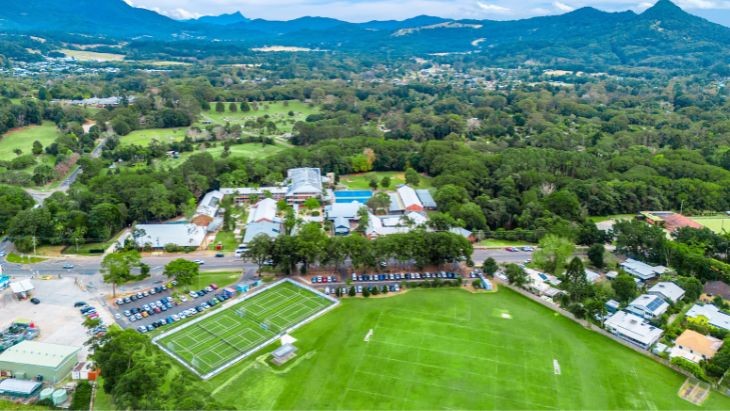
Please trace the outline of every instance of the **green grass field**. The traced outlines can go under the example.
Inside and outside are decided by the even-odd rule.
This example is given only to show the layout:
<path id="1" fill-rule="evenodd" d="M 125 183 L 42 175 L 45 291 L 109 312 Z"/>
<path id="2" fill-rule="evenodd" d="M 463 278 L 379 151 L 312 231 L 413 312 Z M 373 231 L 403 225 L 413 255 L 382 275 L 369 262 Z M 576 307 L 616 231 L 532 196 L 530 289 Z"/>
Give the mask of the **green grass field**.
<path id="1" fill-rule="evenodd" d="M 289 282 L 283 282 L 235 305 L 216 312 L 208 317 L 185 328 L 179 329 L 157 341 L 159 345 L 174 353 L 202 375 L 212 372 L 232 360 L 279 334 L 294 325 L 331 305 L 331 301 Z"/>
<path id="2" fill-rule="evenodd" d="M 286 148 L 279 145 L 263 145 L 259 143 L 248 143 L 230 146 L 230 157 L 260 158 L 265 158 L 280 152 Z M 189 157 L 194 154 L 205 152 L 210 153 L 215 159 L 220 158 L 224 150 L 223 144 L 220 144 L 215 147 L 208 148 L 204 150 L 197 150 L 193 152 L 185 152 L 180 154 L 179 158 L 166 158 L 160 161 L 159 164 L 172 167 L 176 167 L 181 164 Z"/>
<path id="3" fill-rule="evenodd" d="M 376 299 L 345 299 L 338 308 L 294 333 L 299 350 L 297 358 L 279 370 L 264 361 L 272 347 L 237 364 L 205 383 L 216 399 L 241 409 L 621 409 L 697 409 L 693 405 L 679 398 L 677 392 L 685 378 L 670 369 L 603 336 L 589 330 L 505 288 L 494 294 L 474 294 L 458 289 L 418 290 L 398 296 Z M 730 409 L 730 399 L 713 392 L 703 408 Z M 554 361 L 558 361 L 560 372 L 556 374 Z"/>
<path id="4" fill-rule="evenodd" d="M 635 218 L 636 214 L 616 214 L 618 215 L 600 216 L 591 216 L 590 219 L 595 223 L 597 223 L 606 221 L 611 220 L 629 220 Z"/>
<path id="5" fill-rule="evenodd" d="M 135 130 L 127 135 L 120 138 L 120 145 L 130 145 L 134 144 L 142 146 L 148 146 L 152 140 L 156 140 L 162 143 L 168 143 L 178 141 L 182 141 L 188 128 L 180 127 L 178 128 L 174 128 L 160 129 L 156 128 L 150 129 Z"/>
<path id="6" fill-rule="evenodd" d="M 535 245 L 526 241 L 514 240 L 492 239 L 484 239 L 478 243 L 479 246 L 488 247 L 501 247 L 520 246 L 524 246 Z"/>
<path id="7" fill-rule="evenodd" d="M 44 148 L 52 143 L 58 136 L 58 131 L 54 123 L 47 121 L 40 125 L 28 126 L 12 130 L 0 136 L 0 160 L 11 160 L 16 157 L 14 150 L 18 149 L 22 150 L 22 154 L 28 154 L 32 153 L 32 148 L 33 142 L 37 140 L 42 144 Z"/>
<path id="8" fill-rule="evenodd" d="M 208 272 L 200 272 L 197 278 L 193 282 L 193 284 L 188 288 L 198 290 L 206 287 L 213 283 L 222 288 L 236 283 L 242 276 L 242 271 L 210 271 Z"/>
<path id="9" fill-rule="evenodd" d="M 339 183 L 346 186 L 351 190 L 358 190 L 371 189 L 370 184 L 371 179 L 375 178 L 379 184 L 383 177 L 387 176 L 391 178 L 390 189 L 393 189 L 398 186 L 405 183 L 405 177 L 404 172 L 369 172 L 365 173 L 344 175 L 340 177 Z M 431 188 L 430 177 L 420 175 L 420 180 L 417 188 Z"/>
<path id="10" fill-rule="evenodd" d="M 710 217 L 691 217 L 692 219 L 716 233 L 720 234 L 726 231 L 730 232 L 730 216 L 720 215 Z"/>
<path id="11" fill-rule="evenodd" d="M 259 109 L 246 112 L 240 111 L 240 103 L 236 103 L 239 108 L 238 112 L 229 112 L 229 103 L 224 103 L 225 108 L 225 112 L 217 112 L 215 109 L 216 102 L 210 102 L 211 108 L 209 111 L 202 113 L 201 117 L 203 121 L 209 121 L 215 124 L 224 124 L 226 123 L 243 125 L 246 121 L 255 119 L 262 116 L 268 115 L 271 121 L 275 122 L 280 133 L 291 132 L 294 124 L 299 121 L 303 121 L 311 114 L 319 112 L 318 107 L 310 107 L 309 103 L 304 103 L 297 100 L 293 100 L 286 102 L 258 102 Z M 288 115 L 290 111 L 293 112 L 293 116 Z"/>
<path id="12" fill-rule="evenodd" d="M 126 56 L 122 54 L 105 53 L 90 51 L 82 50 L 78 50 L 62 49 L 59 51 L 72 58 L 79 61 L 92 61 L 101 62 L 118 61 L 122 61 Z"/>

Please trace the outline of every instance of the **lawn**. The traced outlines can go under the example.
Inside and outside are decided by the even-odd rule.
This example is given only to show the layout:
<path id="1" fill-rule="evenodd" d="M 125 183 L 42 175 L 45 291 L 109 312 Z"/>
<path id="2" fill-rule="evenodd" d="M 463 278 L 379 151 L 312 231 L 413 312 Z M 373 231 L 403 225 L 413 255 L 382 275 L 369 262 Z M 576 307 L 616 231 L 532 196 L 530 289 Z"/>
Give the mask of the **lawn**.
<path id="1" fill-rule="evenodd" d="M 6 256 L 6 261 L 10 263 L 19 264 L 33 264 L 42 262 L 46 260 L 45 258 L 24 255 L 22 256 L 15 253 L 11 253 Z"/>
<path id="2" fill-rule="evenodd" d="M 637 215 L 633 214 L 616 214 L 618 215 L 600 216 L 591 216 L 590 218 L 594 223 L 605 222 L 603 221 L 614 220 L 628 220 L 632 219 Z"/>
<path id="3" fill-rule="evenodd" d="M 237 112 L 229 112 L 229 103 L 224 103 L 225 108 L 225 112 L 217 112 L 215 108 L 216 102 L 210 102 L 211 109 L 201 115 L 203 121 L 209 121 L 213 123 L 222 125 L 226 123 L 243 125 L 247 120 L 254 120 L 259 117 L 267 115 L 277 126 L 279 132 L 291 132 L 294 124 L 299 121 L 303 121 L 311 114 L 319 112 L 318 107 L 312 107 L 307 103 L 303 103 L 297 100 L 291 100 L 287 102 L 258 102 L 259 109 L 246 112 L 240 112 L 240 103 L 236 103 L 239 109 Z M 295 115 L 289 116 L 290 110 Z M 244 131 L 252 131 L 245 128 Z"/>
<path id="4" fill-rule="evenodd" d="M 120 145 L 130 145 L 134 144 L 147 147 L 153 139 L 163 143 L 167 143 L 184 140 L 187 129 L 188 128 L 181 127 L 177 128 L 159 128 L 136 130 L 120 138 Z"/>
<path id="5" fill-rule="evenodd" d="M 47 121 L 40 125 L 36 125 L 28 126 L 11 130 L 0 137 L 0 160 L 11 160 L 16 157 L 14 150 L 19 148 L 23 154 L 28 154 L 32 153 L 32 148 L 34 141 L 38 140 L 42 144 L 44 148 L 53 143 L 58 135 L 58 131 L 54 123 Z"/>
<path id="6" fill-rule="evenodd" d="M 231 252 L 236 250 L 240 242 L 241 241 L 237 240 L 233 232 L 229 231 L 219 231 L 216 235 L 215 240 L 210 244 L 209 249 L 212 250 L 216 250 L 217 243 L 221 243 L 222 247 L 221 252 Z"/>
<path id="7" fill-rule="evenodd" d="M 491 239 L 485 239 L 478 243 L 479 246 L 488 247 L 501 247 L 520 246 L 524 246 L 533 245 L 533 244 L 525 241 L 513 240 Z"/>
<path id="8" fill-rule="evenodd" d="M 97 382 L 97 386 L 94 399 L 93 410 L 96 411 L 107 411 L 116 409 L 112 401 L 111 395 L 104 392 L 103 387 L 103 380 L 100 376 Z"/>
<path id="9" fill-rule="evenodd" d="M 720 234 L 726 231 L 730 231 L 730 216 L 720 215 L 710 217 L 691 217 L 691 219 L 695 221 L 708 228 L 714 232 Z"/>
<path id="10" fill-rule="evenodd" d="M 178 360 L 190 366 L 202 375 L 217 372 L 221 369 L 228 367 L 227 363 L 248 354 L 260 344 L 275 338 L 291 327 L 332 305 L 332 301 L 286 280 L 223 310 L 219 310 L 186 325 L 175 329 L 171 333 L 162 335 L 154 340 L 157 344 L 175 354 Z"/>
<path id="11" fill-rule="evenodd" d="M 294 333 L 299 350 L 297 358 L 281 369 L 273 369 L 265 360 L 265 352 L 253 355 L 205 383 L 217 399 L 242 409 L 692 409 L 696 407 L 678 397 L 677 392 L 685 378 L 666 367 L 594 332 L 588 330 L 542 306 L 506 289 L 493 294 L 474 294 L 458 289 L 417 290 L 395 297 L 375 299 L 345 299 L 338 308 Z M 730 409 L 730 399 L 713 392 L 704 406 L 715 409 Z M 558 363 L 560 370 L 558 375 L 554 361 Z"/>
<path id="12" fill-rule="evenodd" d="M 391 179 L 390 189 L 393 189 L 398 186 L 405 183 L 405 176 L 404 172 L 369 172 L 365 173 L 344 175 L 340 177 L 339 183 L 346 186 L 349 190 L 360 190 L 371 189 L 370 182 L 375 177 L 379 184 L 383 177 L 387 176 Z M 430 177 L 420 175 L 419 185 L 415 188 L 422 188 L 426 189 L 431 187 L 430 181 Z"/>
<path id="13" fill-rule="evenodd" d="M 247 143 L 230 146 L 230 157 L 236 157 L 255 158 L 259 159 L 268 157 L 278 153 L 285 148 L 279 145 L 263 145 L 259 143 Z M 208 152 L 216 159 L 221 157 L 224 149 L 223 145 L 220 144 L 215 147 L 208 148 L 204 150 L 198 150 L 194 152 L 185 152 L 180 154 L 179 158 L 166 158 L 160 161 L 160 164 L 171 167 L 176 167 L 183 163 L 191 155 L 203 152 Z"/>
<path id="14" fill-rule="evenodd" d="M 242 276 L 242 271 L 212 271 L 210 272 L 201 272 L 197 278 L 190 287 L 190 289 L 198 290 L 206 287 L 213 283 L 222 288 L 236 283 Z"/>
<path id="15" fill-rule="evenodd" d="M 125 55 L 121 54 L 105 53 L 95 52 L 91 51 L 79 50 L 62 49 L 59 51 L 63 53 L 67 56 L 79 61 L 94 61 L 99 62 L 120 61 L 124 59 Z"/>

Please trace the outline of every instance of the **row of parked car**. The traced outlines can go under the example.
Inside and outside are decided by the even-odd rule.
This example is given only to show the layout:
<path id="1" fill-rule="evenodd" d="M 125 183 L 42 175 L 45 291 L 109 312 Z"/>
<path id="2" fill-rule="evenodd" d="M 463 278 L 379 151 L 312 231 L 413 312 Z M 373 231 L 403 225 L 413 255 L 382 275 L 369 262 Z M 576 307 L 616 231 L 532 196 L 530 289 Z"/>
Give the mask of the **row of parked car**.
<path id="1" fill-rule="evenodd" d="M 532 252 L 536 249 L 534 247 L 530 246 L 524 246 L 522 247 L 506 247 L 505 250 L 509 252 L 517 252 L 521 251 L 526 252 Z"/>
<path id="2" fill-rule="evenodd" d="M 209 300 L 200 304 L 195 307 L 187 309 L 181 312 L 153 322 L 145 326 L 143 325 L 138 326 L 137 329 L 140 333 L 146 333 L 162 326 L 176 322 L 195 315 L 208 309 L 233 297 L 235 295 L 227 290 L 224 290 L 219 293 Z"/>
<path id="3" fill-rule="evenodd" d="M 96 308 L 82 301 L 79 301 L 74 304 L 75 307 L 79 309 L 80 313 L 85 317 L 91 319 L 99 319 L 100 321 L 99 325 L 88 331 L 89 334 L 99 336 L 106 334 L 108 329 L 101 318 L 100 320 L 99 314 L 96 309 Z"/>
<path id="4" fill-rule="evenodd" d="M 326 286 L 323 291 L 326 294 L 336 294 L 338 287 L 342 296 L 346 296 L 349 292 L 349 287 L 339 287 L 331 286 L 333 287 Z M 370 291 L 377 287 L 381 291 L 383 286 L 371 285 L 357 285 L 353 287 L 355 287 L 356 293 L 361 294 L 366 287 Z M 396 292 L 400 291 L 400 285 L 396 283 L 391 284 L 387 285 L 389 292 Z"/>
<path id="5" fill-rule="evenodd" d="M 174 287 L 178 283 L 174 280 L 166 285 L 162 285 L 154 287 L 148 290 L 142 291 L 123 298 L 119 298 L 114 302 L 119 306 L 126 304 L 163 292 L 167 289 Z"/>
<path id="6" fill-rule="evenodd" d="M 391 273 L 369 274 L 360 274 L 352 273 L 352 281 L 360 282 L 363 281 L 392 281 L 405 280 L 428 279 L 434 279 L 438 278 L 445 279 L 452 279 L 461 278 L 460 274 L 452 272 L 441 271 L 439 272 L 428 272 L 420 273 L 416 272 L 410 273 Z"/>
<path id="7" fill-rule="evenodd" d="M 172 297 L 168 296 L 159 300 L 153 301 L 140 307 L 135 307 L 124 311 L 123 314 L 132 322 L 141 320 L 150 316 L 161 313 L 173 308 L 177 304 Z"/>
<path id="8" fill-rule="evenodd" d="M 329 276 L 313 276 L 311 280 L 312 283 L 334 283 L 338 281 L 337 277 L 333 275 Z"/>

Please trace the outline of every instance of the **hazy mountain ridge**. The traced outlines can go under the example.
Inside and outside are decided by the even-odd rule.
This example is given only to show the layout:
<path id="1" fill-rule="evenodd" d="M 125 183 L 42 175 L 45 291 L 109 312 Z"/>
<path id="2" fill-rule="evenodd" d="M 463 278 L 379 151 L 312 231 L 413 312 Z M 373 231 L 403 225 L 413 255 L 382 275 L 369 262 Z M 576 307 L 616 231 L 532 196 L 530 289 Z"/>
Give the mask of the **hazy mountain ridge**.
<path id="1" fill-rule="evenodd" d="M 42 33 L 50 36 L 74 33 L 128 40 L 142 37 L 164 42 L 184 40 L 235 42 L 253 47 L 274 44 L 361 53 L 384 53 L 402 55 L 437 53 L 468 53 L 487 56 L 508 64 L 522 64 L 527 61 L 537 61 L 547 64 L 559 62 L 563 65 L 583 67 L 613 65 L 654 66 L 690 65 L 707 66 L 729 60 L 730 29 L 687 13 L 668 0 L 661 0 L 639 15 L 633 12 L 608 12 L 586 7 L 562 15 L 538 17 L 512 21 L 472 20 L 457 20 L 428 16 L 420 16 L 401 21 L 374 21 L 363 23 L 352 23 L 325 17 L 304 17 L 288 21 L 276 21 L 246 18 L 240 13 L 201 17 L 195 20 L 177 21 L 148 10 L 131 7 L 121 0 L 28 0 L 19 5 L 16 1 L 2 0 L 0 4 L 0 30 L 30 34 Z"/>

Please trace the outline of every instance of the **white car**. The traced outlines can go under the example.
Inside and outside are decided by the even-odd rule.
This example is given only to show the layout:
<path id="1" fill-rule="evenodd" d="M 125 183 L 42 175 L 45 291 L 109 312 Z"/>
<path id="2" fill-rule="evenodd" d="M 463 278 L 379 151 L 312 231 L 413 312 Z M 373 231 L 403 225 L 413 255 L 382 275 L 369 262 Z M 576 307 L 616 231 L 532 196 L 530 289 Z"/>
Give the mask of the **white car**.
<path id="1" fill-rule="evenodd" d="M 193 262 L 199 265 L 202 265 L 206 263 L 202 260 L 200 259 L 196 259 L 194 260 L 193 261 Z"/>

